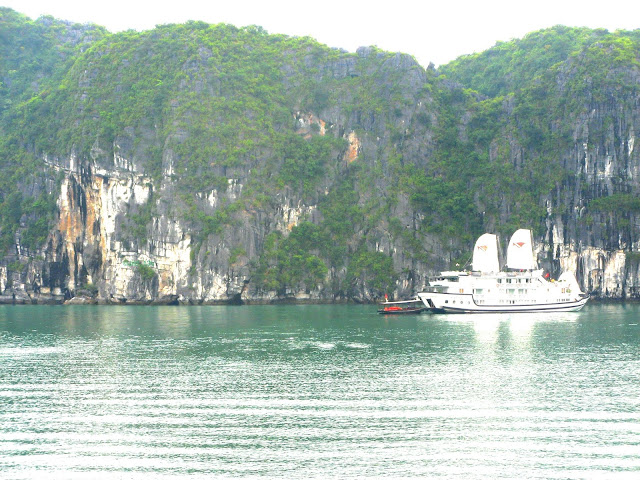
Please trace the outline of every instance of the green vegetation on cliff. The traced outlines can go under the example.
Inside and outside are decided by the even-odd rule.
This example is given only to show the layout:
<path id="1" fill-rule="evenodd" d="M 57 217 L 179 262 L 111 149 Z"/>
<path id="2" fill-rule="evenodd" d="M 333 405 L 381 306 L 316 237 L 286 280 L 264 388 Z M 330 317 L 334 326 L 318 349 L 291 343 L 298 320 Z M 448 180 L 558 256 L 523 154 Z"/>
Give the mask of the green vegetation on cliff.
<path id="1" fill-rule="evenodd" d="M 196 22 L 111 34 L 99 27 L 75 25 L 48 18 L 33 21 L 4 7 L 0 12 L 0 222 L 0 249 L 13 254 L 17 231 L 21 244 L 34 252 L 43 247 L 56 216 L 56 201 L 65 167 L 72 158 L 79 178 L 97 168 L 105 175 L 139 175 L 152 192 L 146 204 L 133 203 L 115 220 L 120 242 L 149 253 L 154 247 L 152 221 L 163 216 L 183 223 L 193 239 L 191 274 L 230 267 L 216 263 L 215 248 L 226 249 L 228 262 L 239 266 L 259 289 L 284 295 L 317 289 L 330 298 L 379 296 L 395 289 L 396 280 L 413 278 L 412 269 L 437 269 L 469 250 L 473 238 L 487 229 L 505 235 L 526 226 L 544 236 L 549 216 L 587 209 L 580 227 L 595 235 L 600 215 L 616 213 L 629 235 L 640 187 L 618 172 L 605 186 L 597 180 L 602 157 L 635 159 L 633 117 L 640 89 L 640 33 L 555 26 L 459 59 L 438 69 L 423 69 L 410 57 L 369 47 L 350 53 L 330 48 L 311 39 L 273 35 L 256 26 L 240 28 Z M 252 230 L 257 251 L 237 242 L 242 228 Z M 295 221 L 288 225 L 284 210 L 297 210 Z M 139 272 L 147 280 L 151 272 Z"/>
<path id="2" fill-rule="evenodd" d="M 556 209 L 566 209 L 569 198 L 557 198 L 558 192 L 568 188 L 575 188 L 580 183 L 579 170 L 588 167 L 589 159 L 604 155 L 624 157 L 633 154 L 624 143 L 635 136 L 630 114 L 640 93 L 640 31 L 619 31 L 610 33 L 602 29 L 572 28 L 559 26 L 529 34 L 522 39 L 501 43 L 486 52 L 462 57 L 441 68 L 443 76 L 480 93 L 470 110 L 470 121 L 465 125 L 467 138 L 474 142 L 463 149 L 468 152 L 473 148 L 479 155 L 490 160 L 490 164 L 481 166 L 480 172 L 489 167 L 489 175 L 483 175 L 483 186 L 478 189 L 493 205 L 492 214 L 503 211 L 497 218 L 511 230 L 519 225 L 528 225 L 542 235 L 549 202 L 553 199 Z M 604 190 L 593 184 L 586 189 L 579 187 L 590 209 L 599 210 L 615 202 L 616 195 L 633 190 L 632 196 L 640 194 L 640 186 L 633 182 L 627 183 L 617 173 L 612 186 Z M 624 215 L 633 212 L 633 202 L 618 202 L 618 211 Z M 580 161 L 576 157 L 576 149 L 586 149 Z M 586 171 L 581 175 L 593 176 L 595 171 Z M 593 162 L 590 168 L 601 168 Z"/>
<path id="3" fill-rule="evenodd" d="M 40 119 L 28 113 L 43 102 L 42 97 L 58 86 L 77 57 L 91 44 L 107 34 L 105 29 L 98 26 L 73 24 L 46 17 L 33 21 L 25 16 L 5 7 L 0 7 L 0 171 L 0 251 L 5 253 L 14 240 L 14 233 L 20 224 L 20 219 L 25 216 L 27 226 L 21 237 L 21 245 L 30 248 L 35 248 L 43 244 L 50 229 L 55 209 L 55 198 L 48 194 L 56 184 L 43 166 L 36 147 L 41 137 L 41 131 L 35 130 L 30 136 L 25 130 L 28 125 L 46 125 L 57 114 L 47 109 Z"/>

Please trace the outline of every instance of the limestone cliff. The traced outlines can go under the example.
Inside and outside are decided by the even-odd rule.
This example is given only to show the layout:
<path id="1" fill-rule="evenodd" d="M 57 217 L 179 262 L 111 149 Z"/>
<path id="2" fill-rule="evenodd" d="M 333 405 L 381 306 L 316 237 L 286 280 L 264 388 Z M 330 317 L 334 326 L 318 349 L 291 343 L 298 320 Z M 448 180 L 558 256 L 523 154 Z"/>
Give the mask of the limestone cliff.
<path id="1" fill-rule="evenodd" d="M 630 34 L 622 45 L 597 35 L 572 53 L 565 52 L 531 78 L 517 77 L 517 67 L 504 91 L 485 91 L 462 74 L 464 68 L 425 69 L 408 56 L 363 47 L 354 54 L 327 48 L 313 41 L 268 34 L 257 27 L 242 28 L 191 23 L 106 36 L 77 51 L 75 59 L 2 111 L 2 219 L 0 227 L 6 253 L 0 264 L 0 302 L 200 303 L 303 301 L 374 301 L 386 293 L 402 298 L 419 292 L 431 274 L 467 261 L 474 238 L 484 231 L 501 232 L 503 239 L 519 226 L 534 229 L 539 264 L 556 275 L 565 270 L 574 271 L 585 291 L 606 298 L 637 298 L 640 279 L 640 153 L 634 142 L 640 127 L 640 76 L 637 40 Z"/>

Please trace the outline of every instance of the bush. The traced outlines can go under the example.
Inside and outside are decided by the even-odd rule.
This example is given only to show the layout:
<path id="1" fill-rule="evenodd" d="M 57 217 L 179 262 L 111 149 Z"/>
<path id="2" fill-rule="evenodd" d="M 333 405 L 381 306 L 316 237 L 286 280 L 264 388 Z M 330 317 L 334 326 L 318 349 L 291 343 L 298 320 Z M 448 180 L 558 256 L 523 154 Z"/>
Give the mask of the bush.
<path id="1" fill-rule="evenodd" d="M 156 273 L 153 268 L 146 264 L 141 262 L 136 265 L 136 270 L 143 280 L 144 281 L 149 281 L 155 279 Z"/>

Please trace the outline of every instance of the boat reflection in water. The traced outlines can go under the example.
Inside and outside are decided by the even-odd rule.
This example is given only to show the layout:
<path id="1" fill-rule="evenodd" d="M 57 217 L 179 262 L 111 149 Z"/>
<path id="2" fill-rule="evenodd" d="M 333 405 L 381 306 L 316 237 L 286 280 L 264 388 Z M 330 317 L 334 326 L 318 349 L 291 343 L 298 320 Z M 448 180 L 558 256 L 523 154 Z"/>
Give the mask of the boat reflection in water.
<path id="1" fill-rule="evenodd" d="M 581 310 L 590 297 L 582 292 L 573 272 L 563 272 L 557 281 L 549 280 L 538 267 L 533 255 L 531 230 L 520 229 L 513 234 L 508 247 L 506 267 L 502 270 L 499 255 L 498 239 L 496 235 L 486 233 L 477 240 L 473 251 L 472 271 L 454 271 L 444 272 L 430 281 L 430 285 L 418 295 L 426 307 L 435 312 L 444 313 L 507 313 L 530 312 L 564 312 Z"/>

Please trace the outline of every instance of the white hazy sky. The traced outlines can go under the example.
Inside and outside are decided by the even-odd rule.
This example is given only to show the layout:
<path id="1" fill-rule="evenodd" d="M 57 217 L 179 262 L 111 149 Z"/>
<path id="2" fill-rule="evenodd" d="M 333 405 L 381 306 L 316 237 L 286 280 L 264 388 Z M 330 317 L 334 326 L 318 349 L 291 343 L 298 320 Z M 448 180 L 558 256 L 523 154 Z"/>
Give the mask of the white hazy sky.
<path id="1" fill-rule="evenodd" d="M 354 51 L 360 46 L 375 45 L 384 50 L 411 54 L 425 67 L 431 62 L 440 65 L 461 55 L 485 50 L 498 42 L 521 37 L 532 31 L 558 24 L 615 30 L 640 28 L 640 3 L 636 0 L 538 0 L 534 1 L 512 0 L 389 0 L 385 1 L 367 0 L 171 0 L 142 1 L 136 0 L 0 0 L 0 6 L 9 7 L 34 19 L 42 15 L 51 15 L 57 18 L 82 23 L 96 23 L 114 32 L 130 29 L 146 30 L 160 24 L 200 20 L 210 23 L 230 23 L 237 26 L 260 25 L 269 32 L 298 36 L 310 36 L 327 45 Z"/>

